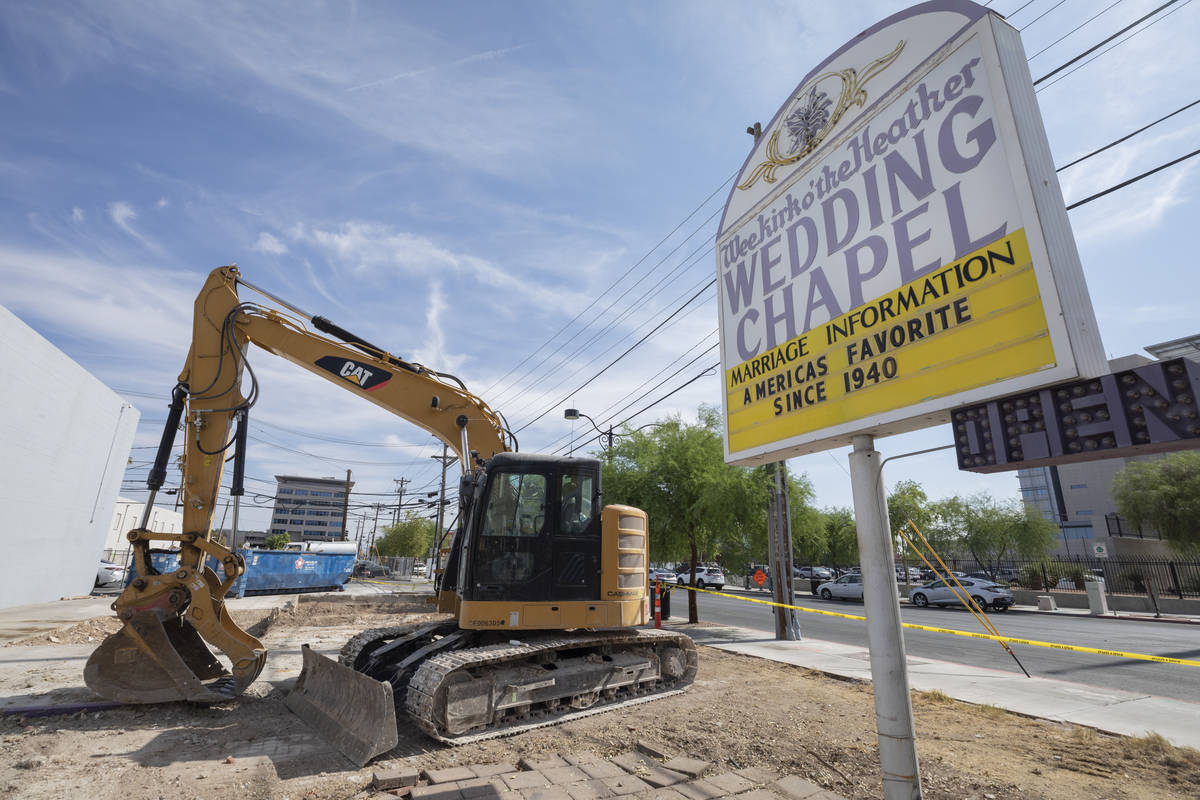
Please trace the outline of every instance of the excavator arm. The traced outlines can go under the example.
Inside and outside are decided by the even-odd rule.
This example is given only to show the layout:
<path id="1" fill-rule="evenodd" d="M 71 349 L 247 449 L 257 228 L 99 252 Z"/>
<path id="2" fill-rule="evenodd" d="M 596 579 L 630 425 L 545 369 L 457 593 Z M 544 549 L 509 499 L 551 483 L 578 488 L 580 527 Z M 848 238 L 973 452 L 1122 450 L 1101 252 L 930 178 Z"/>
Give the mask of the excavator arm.
<path id="1" fill-rule="evenodd" d="M 242 280 L 236 265 L 214 269 L 195 301 L 192 344 L 176 388 L 156 461 L 148 482 L 151 493 L 141 525 L 128 533 L 137 575 L 112 606 L 124 627 L 104 641 L 87 662 L 85 681 L 98 694 L 124 702 L 145 703 L 179 700 L 218 702 L 238 695 L 261 673 L 267 653 L 262 644 L 235 624 L 225 607 L 224 597 L 246 568 L 241 556 L 213 538 L 211 528 L 225 462 L 233 460 L 234 531 L 242 488 L 248 414 L 257 397 L 257 381 L 245 355 L 250 343 L 290 361 L 434 434 L 455 451 L 465 473 L 495 454 L 517 449 L 501 417 L 455 378 L 392 355 L 323 318 L 311 316 Z M 155 494 L 163 483 L 177 428 L 182 420 L 185 437 L 182 468 L 183 533 L 165 534 L 146 529 Z M 178 542 L 180 551 L 179 568 L 167 575 L 156 574 L 149 556 L 153 542 Z M 243 301 L 238 294 L 239 283 L 274 301 L 281 309 Z M 222 652 L 230 662 L 229 670 L 206 648 L 206 642 Z M 209 556 L 222 565 L 223 580 L 206 564 Z M 250 377 L 249 397 L 243 394 L 244 376 Z M 309 331 L 308 324 L 329 336 Z"/>

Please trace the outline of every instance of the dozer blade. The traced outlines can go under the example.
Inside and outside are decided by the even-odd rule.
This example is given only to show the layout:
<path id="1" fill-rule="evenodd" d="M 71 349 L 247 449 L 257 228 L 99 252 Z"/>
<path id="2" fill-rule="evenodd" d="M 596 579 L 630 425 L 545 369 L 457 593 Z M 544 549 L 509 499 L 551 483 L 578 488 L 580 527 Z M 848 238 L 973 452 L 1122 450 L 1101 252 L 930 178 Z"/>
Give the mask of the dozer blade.
<path id="1" fill-rule="evenodd" d="M 294 689 L 285 699 L 286 705 L 360 768 L 373 758 L 394 748 L 398 742 L 398 728 L 392 686 L 351 669 L 312 651 L 305 643 L 302 647 L 303 668 Z"/>
<path id="2" fill-rule="evenodd" d="M 122 702 L 141 704 L 184 700 L 202 703 L 214 703 L 226 701 L 240 694 L 262 669 L 265 653 L 256 658 L 257 664 L 238 670 L 239 676 L 231 675 L 213 655 L 189 621 L 179 617 L 169 617 L 164 620 L 152 609 L 134 614 L 118 632 L 107 637 L 89 658 L 84 671 L 85 682 L 91 690 L 104 697 Z"/>

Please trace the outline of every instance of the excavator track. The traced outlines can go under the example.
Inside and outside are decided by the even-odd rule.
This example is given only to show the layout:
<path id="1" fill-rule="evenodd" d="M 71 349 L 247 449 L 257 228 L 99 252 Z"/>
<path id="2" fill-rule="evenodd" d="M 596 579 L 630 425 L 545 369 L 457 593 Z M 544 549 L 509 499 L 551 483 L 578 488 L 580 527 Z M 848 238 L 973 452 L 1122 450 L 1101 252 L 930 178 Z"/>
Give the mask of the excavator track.
<path id="1" fill-rule="evenodd" d="M 659 630 L 634 629 L 621 631 L 586 632 L 525 637 L 521 640 L 445 652 L 426 659 L 411 677 L 404 698 L 404 708 L 423 733 L 453 746 L 514 734 L 681 693 L 694 679 L 697 669 L 697 651 L 691 639 L 683 634 Z"/>

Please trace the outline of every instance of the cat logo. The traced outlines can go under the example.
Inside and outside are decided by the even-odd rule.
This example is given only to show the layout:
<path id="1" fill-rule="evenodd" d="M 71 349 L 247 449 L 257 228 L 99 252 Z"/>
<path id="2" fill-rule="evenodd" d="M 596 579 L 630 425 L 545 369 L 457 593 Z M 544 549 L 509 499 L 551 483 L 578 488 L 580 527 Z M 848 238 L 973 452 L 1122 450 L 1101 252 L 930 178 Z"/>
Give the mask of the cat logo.
<path id="1" fill-rule="evenodd" d="M 372 371 L 368 370 L 352 361 L 346 361 L 339 372 L 341 376 L 361 386 L 365 384 L 372 374 Z"/>
<path id="2" fill-rule="evenodd" d="M 375 365 L 335 356 L 326 356 L 315 361 L 316 365 L 361 389 L 368 391 L 373 391 L 391 379 L 391 373 Z"/>

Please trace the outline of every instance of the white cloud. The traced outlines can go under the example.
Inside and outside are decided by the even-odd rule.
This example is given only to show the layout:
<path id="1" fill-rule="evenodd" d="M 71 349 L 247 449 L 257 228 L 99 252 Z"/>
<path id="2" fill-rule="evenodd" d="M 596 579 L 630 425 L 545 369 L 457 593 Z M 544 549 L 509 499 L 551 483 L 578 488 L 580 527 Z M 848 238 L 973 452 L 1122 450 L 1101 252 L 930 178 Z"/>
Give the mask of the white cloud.
<path id="1" fill-rule="evenodd" d="M 133 221 L 137 219 L 138 213 L 130 203 L 123 201 L 113 201 L 108 207 L 110 217 L 120 229 L 140 243 L 147 249 L 162 256 L 165 252 L 161 246 L 137 230 L 133 225 Z"/>
<path id="2" fill-rule="evenodd" d="M 80 207 L 76 206 L 72 210 L 72 220 L 77 223 L 85 221 L 85 213 Z"/>
<path id="3" fill-rule="evenodd" d="M 267 232 L 260 232 L 258 238 L 251 246 L 251 250 L 270 255 L 279 255 L 286 254 L 288 250 L 287 246 L 278 238 Z"/>
<path id="4" fill-rule="evenodd" d="M 161 197 L 156 203 L 156 208 L 161 209 L 168 207 L 170 203 L 169 199 L 165 197 Z"/>

